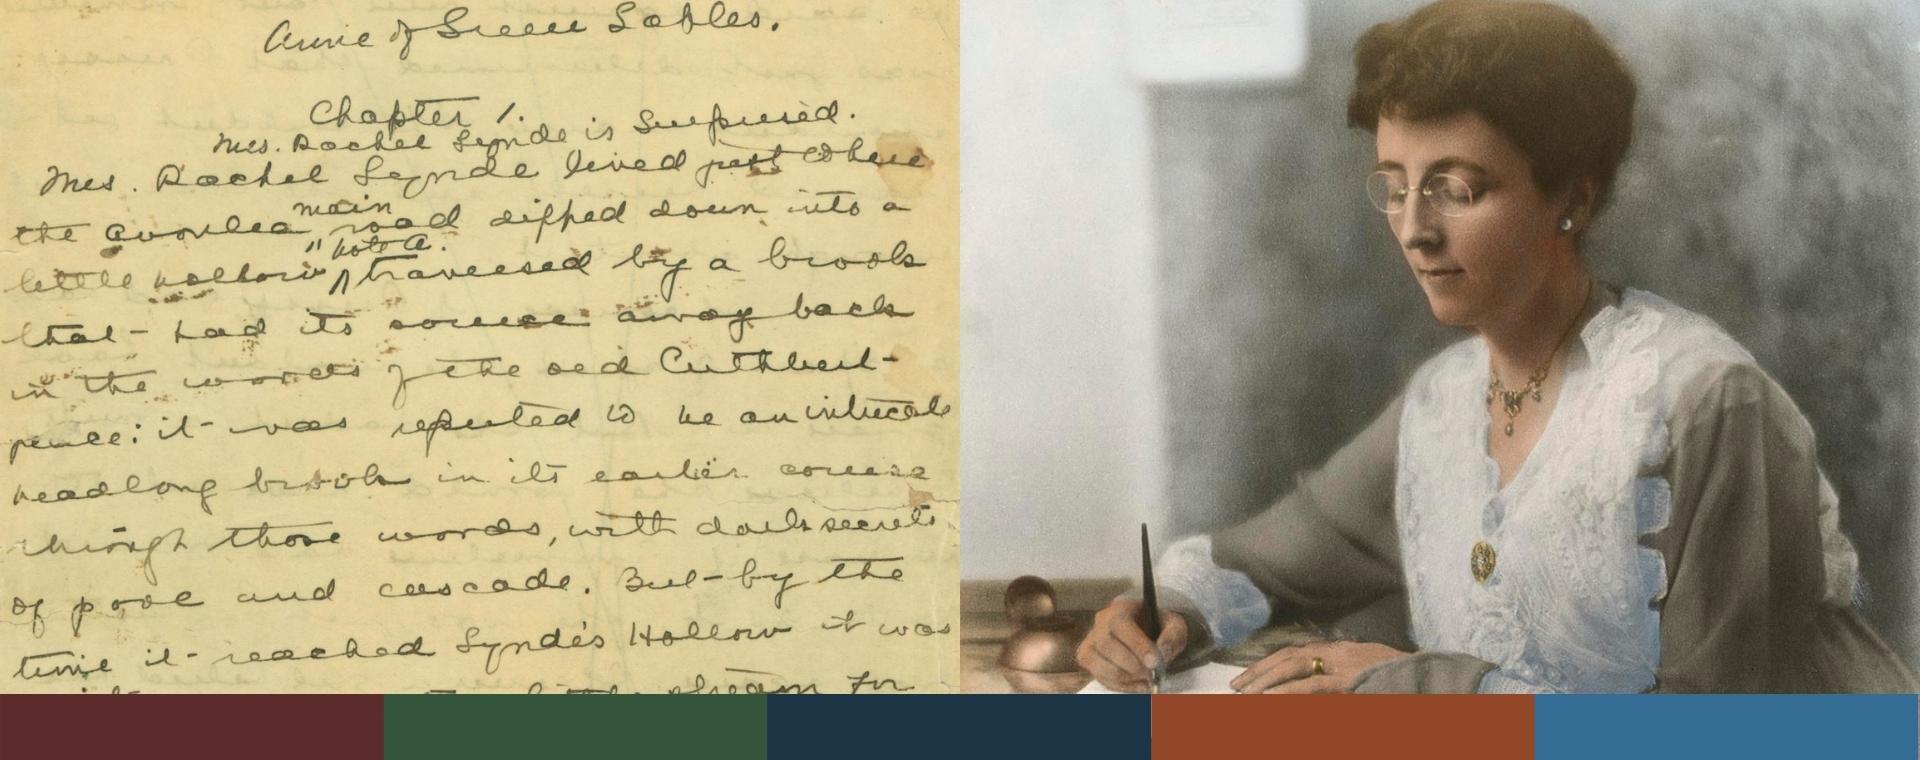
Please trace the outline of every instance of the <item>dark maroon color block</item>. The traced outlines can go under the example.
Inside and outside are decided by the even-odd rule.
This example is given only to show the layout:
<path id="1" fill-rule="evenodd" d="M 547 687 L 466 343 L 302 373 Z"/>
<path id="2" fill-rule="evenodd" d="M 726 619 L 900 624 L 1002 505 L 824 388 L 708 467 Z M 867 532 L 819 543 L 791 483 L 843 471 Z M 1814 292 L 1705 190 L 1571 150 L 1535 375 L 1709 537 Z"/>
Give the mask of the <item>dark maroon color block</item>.
<path id="1" fill-rule="evenodd" d="M 110 757 L 275 758 L 279 760 L 382 758 L 383 698 L 377 695 L 85 695 L 0 695 L 0 758 L 27 760 L 38 758 Z"/>

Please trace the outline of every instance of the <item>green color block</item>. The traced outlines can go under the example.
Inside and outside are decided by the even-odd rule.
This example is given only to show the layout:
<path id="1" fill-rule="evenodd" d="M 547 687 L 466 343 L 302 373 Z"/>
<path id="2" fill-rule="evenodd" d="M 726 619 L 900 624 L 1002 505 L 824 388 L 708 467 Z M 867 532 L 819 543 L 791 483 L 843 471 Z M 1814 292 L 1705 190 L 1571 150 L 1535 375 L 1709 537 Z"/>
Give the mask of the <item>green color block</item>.
<path id="1" fill-rule="evenodd" d="M 593 752 L 596 758 L 755 760 L 767 759 L 767 701 L 761 695 L 399 695 L 385 697 L 385 757 L 389 760 L 459 758 L 466 760 L 558 757 L 564 753 Z"/>

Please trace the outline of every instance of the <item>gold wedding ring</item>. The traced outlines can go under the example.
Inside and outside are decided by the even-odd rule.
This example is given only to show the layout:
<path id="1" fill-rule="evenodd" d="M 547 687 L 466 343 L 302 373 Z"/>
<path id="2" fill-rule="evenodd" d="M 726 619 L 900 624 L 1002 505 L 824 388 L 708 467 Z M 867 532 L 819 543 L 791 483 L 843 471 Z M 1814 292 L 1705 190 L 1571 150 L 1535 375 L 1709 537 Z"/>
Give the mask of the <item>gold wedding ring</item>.
<path id="1" fill-rule="evenodd" d="M 1311 660 L 1311 673 L 1316 676 L 1325 675 L 1326 673 L 1324 662 L 1320 657 L 1313 657 Z"/>

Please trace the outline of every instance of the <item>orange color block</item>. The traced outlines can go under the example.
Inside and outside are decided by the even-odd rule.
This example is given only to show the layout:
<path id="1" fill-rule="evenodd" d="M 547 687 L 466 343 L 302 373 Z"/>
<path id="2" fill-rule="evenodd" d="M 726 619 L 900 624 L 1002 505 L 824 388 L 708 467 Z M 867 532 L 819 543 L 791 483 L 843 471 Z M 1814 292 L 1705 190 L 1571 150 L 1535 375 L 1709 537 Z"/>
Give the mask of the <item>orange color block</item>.
<path id="1" fill-rule="evenodd" d="M 1459 757 L 1477 760 L 1515 760 L 1534 757 L 1533 700 L 1527 695 L 1165 695 L 1152 697 L 1152 757 L 1156 760 L 1212 760 L 1242 758 L 1386 758 Z"/>

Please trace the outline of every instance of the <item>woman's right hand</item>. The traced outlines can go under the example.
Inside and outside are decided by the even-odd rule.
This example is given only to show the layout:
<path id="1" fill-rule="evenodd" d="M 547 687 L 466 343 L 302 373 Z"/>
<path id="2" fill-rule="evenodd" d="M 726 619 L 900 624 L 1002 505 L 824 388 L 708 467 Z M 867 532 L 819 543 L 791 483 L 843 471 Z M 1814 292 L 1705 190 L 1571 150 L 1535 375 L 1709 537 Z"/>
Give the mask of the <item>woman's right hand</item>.
<path id="1" fill-rule="evenodd" d="M 1188 625 L 1184 616 L 1164 610 L 1160 611 L 1161 633 L 1157 642 L 1150 641 L 1143 630 L 1144 606 L 1139 598 L 1123 598 L 1116 600 L 1095 615 L 1090 631 L 1077 650 L 1077 662 L 1105 687 L 1118 691 L 1138 692 L 1147 690 L 1151 670 L 1170 662 L 1184 650 L 1188 641 Z"/>

